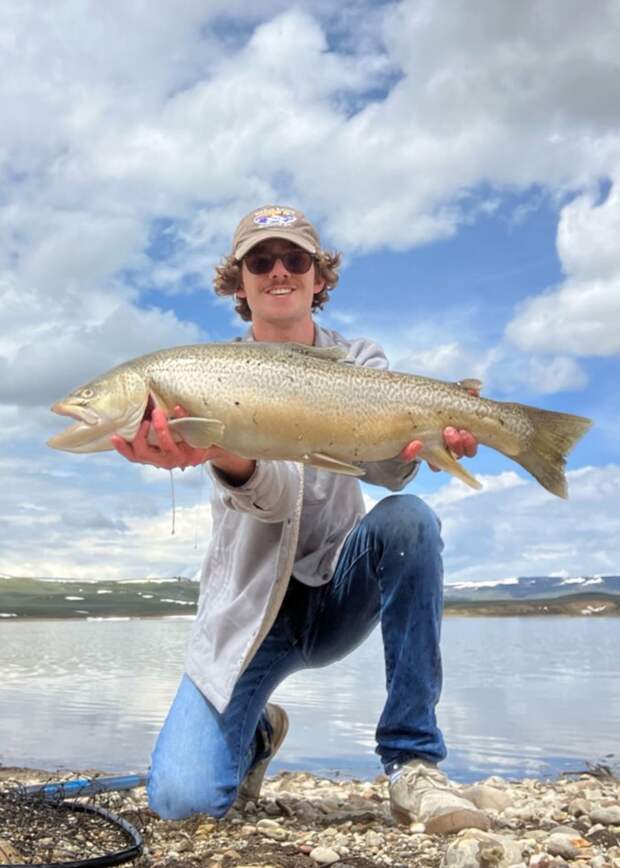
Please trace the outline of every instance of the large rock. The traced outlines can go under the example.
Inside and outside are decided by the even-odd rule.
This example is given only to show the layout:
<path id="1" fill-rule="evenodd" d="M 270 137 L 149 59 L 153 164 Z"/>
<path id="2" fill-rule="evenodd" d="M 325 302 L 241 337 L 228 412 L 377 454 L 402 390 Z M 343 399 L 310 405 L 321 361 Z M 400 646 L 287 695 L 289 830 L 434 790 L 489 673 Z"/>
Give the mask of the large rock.
<path id="1" fill-rule="evenodd" d="M 482 866 L 486 868 L 507 868 L 522 864 L 523 854 L 527 847 L 524 842 L 507 837 L 488 833 L 481 830 L 472 829 L 460 833 L 459 838 L 448 847 L 442 865 L 446 868 L 478 868 Z"/>
<path id="2" fill-rule="evenodd" d="M 597 807 L 592 809 L 590 813 L 590 817 L 593 822 L 602 824 L 603 825 L 616 825 L 620 826 L 620 806 L 616 805 L 605 807 Z"/>
<path id="3" fill-rule="evenodd" d="M 442 862 L 442 868 L 480 868 L 481 862 L 480 863 L 479 852 L 480 842 L 474 839 L 467 838 L 458 840 L 451 844 L 447 849 Z"/>
<path id="4" fill-rule="evenodd" d="M 496 787 L 483 784 L 469 786 L 461 789 L 461 795 L 465 798 L 474 803 L 476 807 L 483 811 L 490 810 L 498 812 L 502 812 L 514 802 L 509 793 Z"/>

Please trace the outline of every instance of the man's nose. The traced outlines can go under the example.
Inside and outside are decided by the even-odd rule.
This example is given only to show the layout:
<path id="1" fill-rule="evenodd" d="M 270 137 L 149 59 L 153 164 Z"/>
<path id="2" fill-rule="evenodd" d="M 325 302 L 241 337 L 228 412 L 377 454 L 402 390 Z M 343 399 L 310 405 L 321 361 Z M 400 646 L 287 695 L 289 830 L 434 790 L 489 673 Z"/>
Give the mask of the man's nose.
<path id="1" fill-rule="evenodd" d="M 269 276 L 277 278 L 282 278 L 290 276 L 290 273 L 287 269 L 281 257 L 277 256 Z"/>

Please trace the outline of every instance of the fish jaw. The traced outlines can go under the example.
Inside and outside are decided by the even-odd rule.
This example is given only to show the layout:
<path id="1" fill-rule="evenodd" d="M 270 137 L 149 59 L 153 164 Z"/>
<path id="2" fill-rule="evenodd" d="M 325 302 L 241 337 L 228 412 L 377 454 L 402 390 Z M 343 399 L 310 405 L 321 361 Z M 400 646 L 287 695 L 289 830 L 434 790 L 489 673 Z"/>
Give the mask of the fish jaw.
<path id="1" fill-rule="evenodd" d="M 74 404 L 69 401 L 58 401 L 51 408 L 52 412 L 75 419 L 76 423 L 67 429 L 52 436 L 47 442 L 47 446 L 64 451 L 78 453 L 109 451 L 114 449 L 109 437 L 116 434 L 130 441 L 134 439 L 149 403 L 149 394 L 139 406 L 128 407 L 127 412 L 120 416 L 112 419 L 107 419 L 91 408 Z"/>

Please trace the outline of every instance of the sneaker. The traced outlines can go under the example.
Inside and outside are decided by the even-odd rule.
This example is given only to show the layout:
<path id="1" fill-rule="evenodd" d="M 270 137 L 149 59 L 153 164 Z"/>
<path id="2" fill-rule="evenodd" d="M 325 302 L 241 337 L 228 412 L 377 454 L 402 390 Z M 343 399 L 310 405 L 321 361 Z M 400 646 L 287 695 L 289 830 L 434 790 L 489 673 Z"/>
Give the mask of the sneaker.
<path id="1" fill-rule="evenodd" d="M 286 711 L 279 705 L 268 703 L 266 707 L 266 713 L 272 728 L 271 749 L 269 755 L 252 767 L 239 787 L 237 799 L 242 805 L 251 800 L 255 802 L 259 798 L 262 785 L 268 766 L 280 747 L 288 731 L 289 723 Z"/>
<path id="2" fill-rule="evenodd" d="M 400 776 L 389 786 L 391 813 L 398 823 L 424 822 L 426 834 L 445 834 L 454 833 L 466 828 L 478 828 L 486 831 L 491 826 L 488 817 L 471 802 L 459 795 L 446 776 L 434 765 L 415 758 L 402 766 Z"/>

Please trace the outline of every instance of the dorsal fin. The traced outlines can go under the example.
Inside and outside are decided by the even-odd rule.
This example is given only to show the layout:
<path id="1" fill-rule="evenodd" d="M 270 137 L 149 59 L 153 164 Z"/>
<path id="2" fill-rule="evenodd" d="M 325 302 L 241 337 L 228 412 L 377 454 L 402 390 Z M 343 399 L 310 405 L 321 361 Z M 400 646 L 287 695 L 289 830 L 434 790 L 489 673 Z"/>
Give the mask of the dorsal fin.
<path id="1" fill-rule="evenodd" d="M 472 390 L 478 392 L 480 392 L 483 386 L 483 384 L 481 380 L 473 378 L 467 378 L 458 381 L 454 384 L 466 390 Z"/>
<path id="2" fill-rule="evenodd" d="M 289 341 L 286 345 L 291 351 L 314 357 L 320 359 L 346 363 L 354 363 L 348 357 L 348 351 L 343 347 L 337 346 L 317 347 Z"/>

